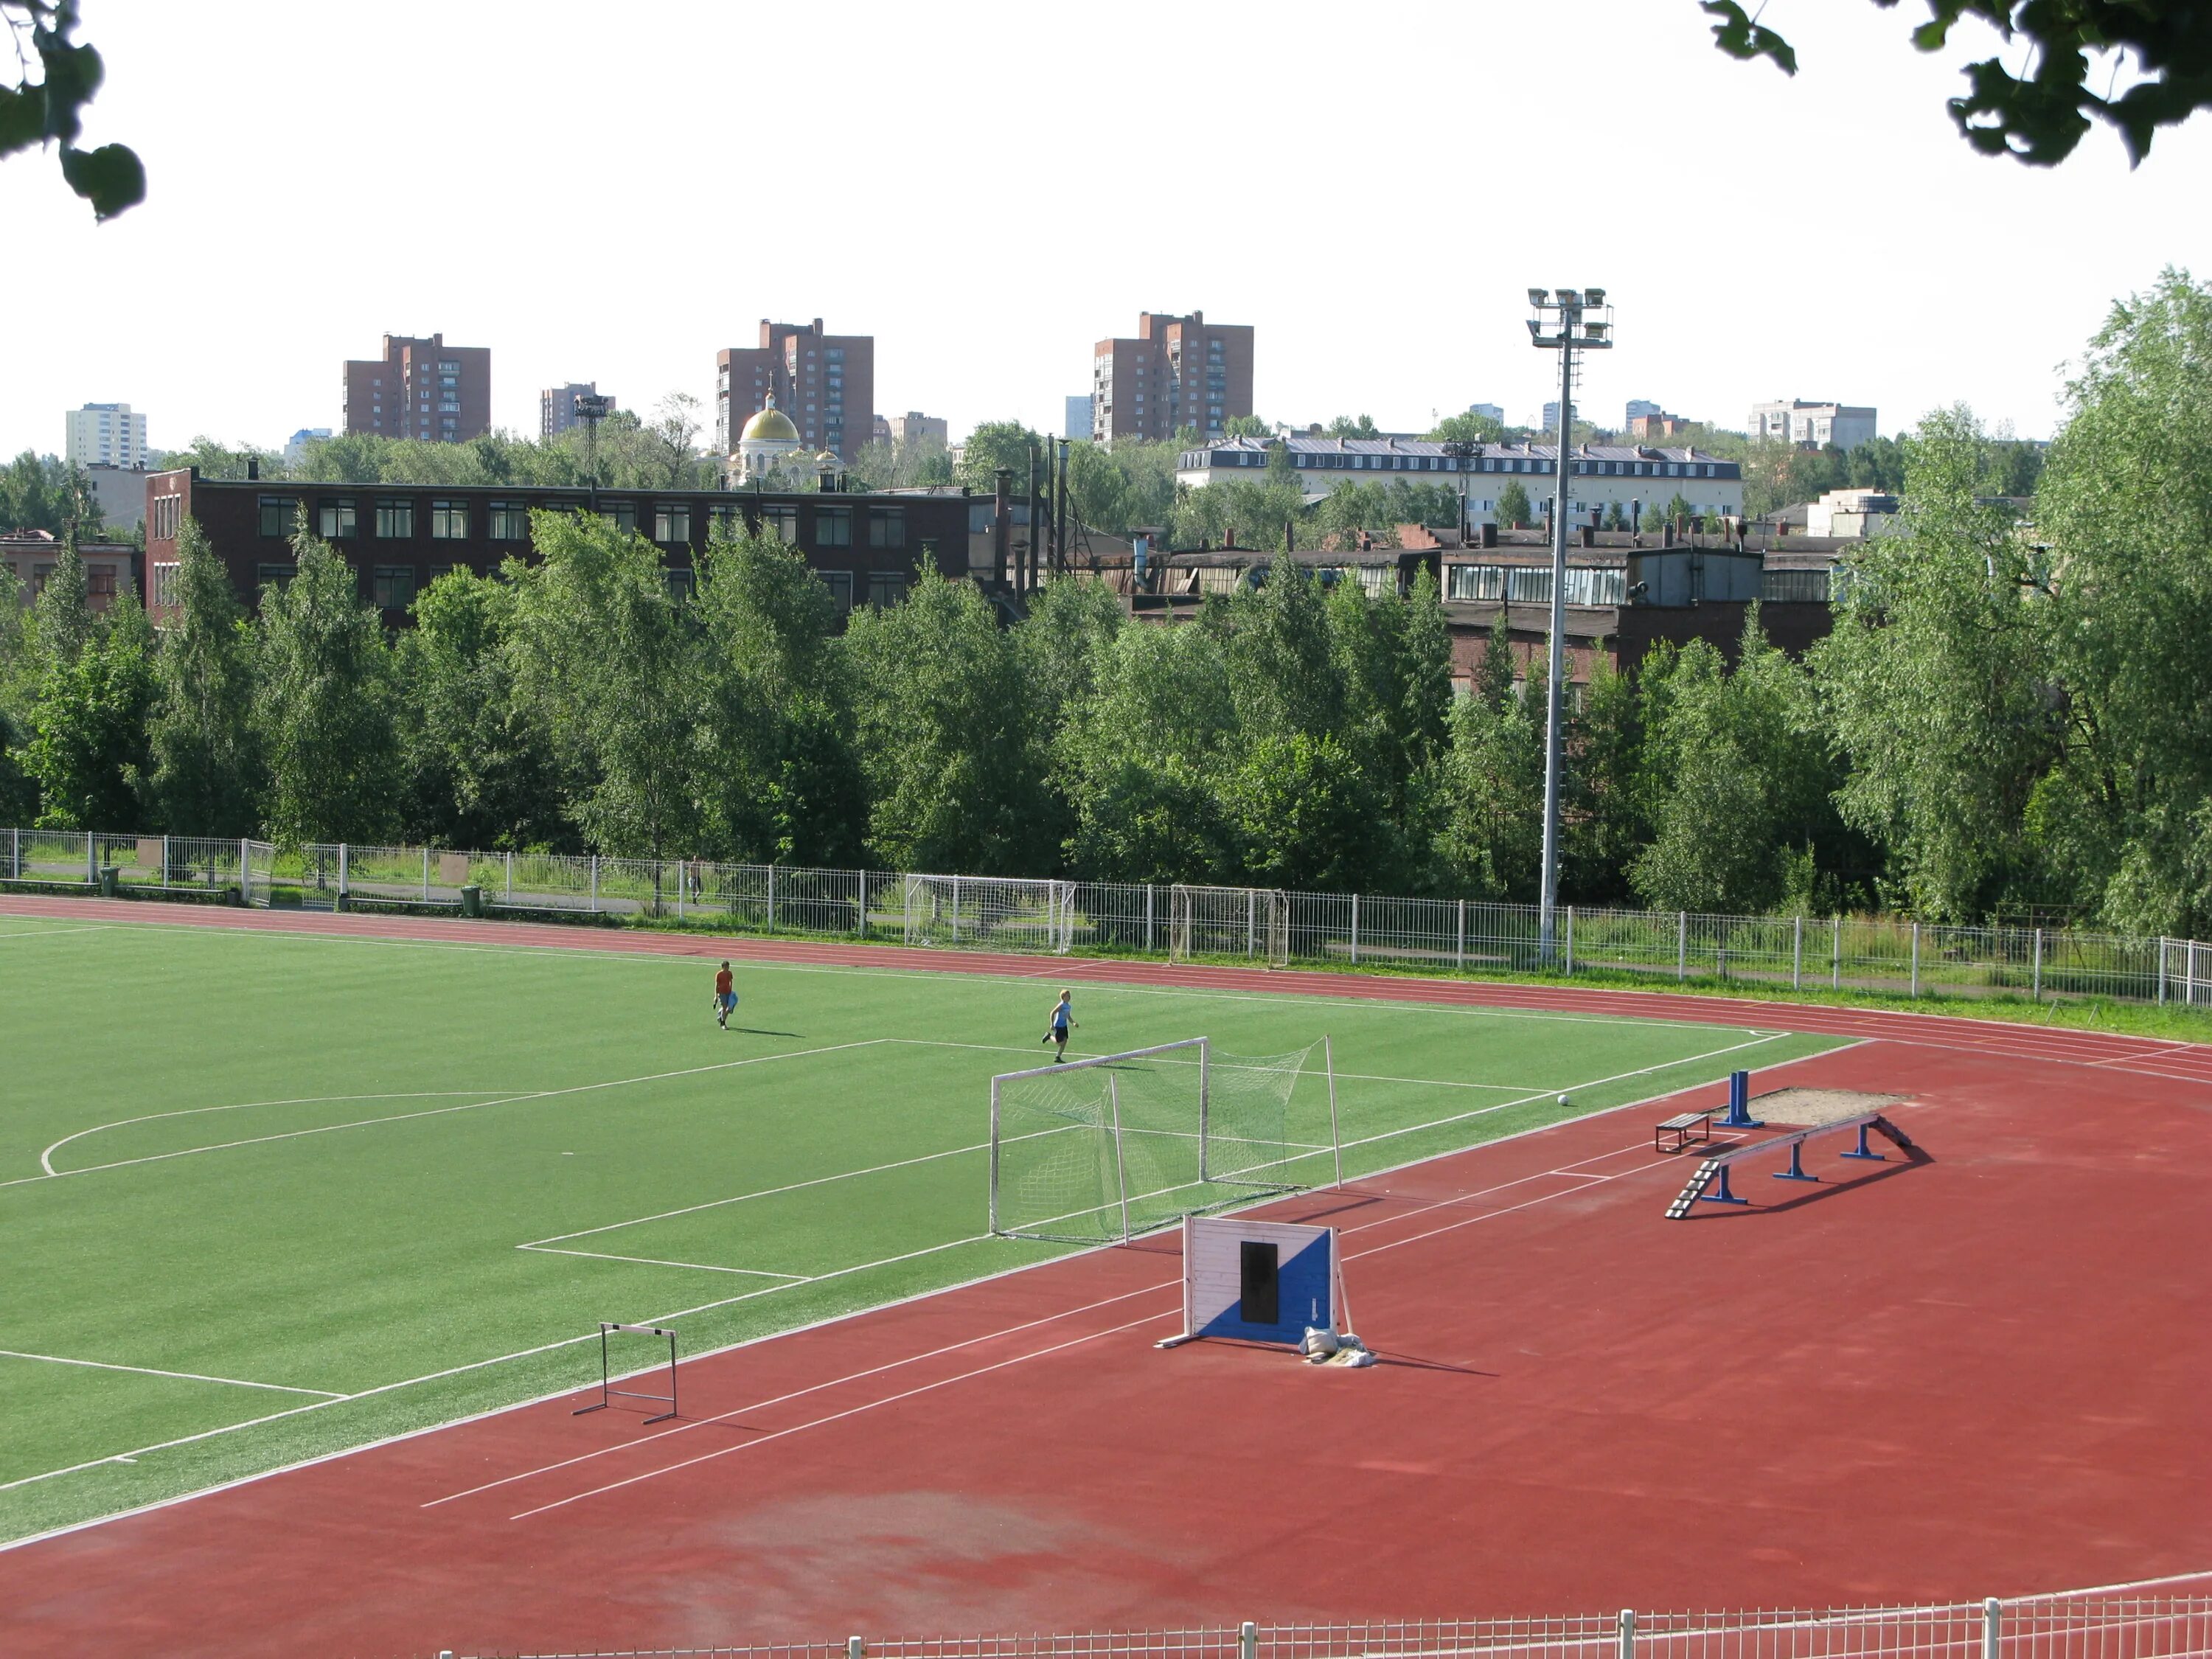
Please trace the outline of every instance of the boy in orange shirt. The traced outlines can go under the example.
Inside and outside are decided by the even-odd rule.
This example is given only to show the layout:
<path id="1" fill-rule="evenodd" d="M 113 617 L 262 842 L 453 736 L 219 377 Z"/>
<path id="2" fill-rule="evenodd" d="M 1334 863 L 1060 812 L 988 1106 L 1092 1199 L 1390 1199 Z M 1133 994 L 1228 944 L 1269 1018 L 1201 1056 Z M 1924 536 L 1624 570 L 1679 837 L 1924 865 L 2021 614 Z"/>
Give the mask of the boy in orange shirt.
<path id="1" fill-rule="evenodd" d="M 729 961 L 724 959 L 715 977 L 714 1003 L 719 1027 L 727 1030 L 727 1022 L 738 1002 L 738 998 L 733 988 L 733 977 Z"/>

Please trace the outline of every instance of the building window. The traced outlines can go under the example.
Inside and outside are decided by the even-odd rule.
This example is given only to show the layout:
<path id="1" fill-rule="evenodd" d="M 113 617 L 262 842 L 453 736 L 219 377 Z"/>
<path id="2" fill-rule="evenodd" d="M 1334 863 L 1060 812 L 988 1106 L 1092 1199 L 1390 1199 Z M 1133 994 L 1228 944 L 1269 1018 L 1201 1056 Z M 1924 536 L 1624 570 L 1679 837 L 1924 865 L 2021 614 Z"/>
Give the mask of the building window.
<path id="1" fill-rule="evenodd" d="M 729 502 L 715 502 L 709 506 L 710 538 L 717 540 L 734 539 L 744 532 L 736 504 Z"/>
<path id="2" fill-rule="evenodd" d="M 637 526 L 636 504 L 630 501 L 617 501 L 601 503 L 600 516 L 623 533 L 635 533 Z"/>
<path id="3" fill-rule="evenodd" d="M 526 504 L 519 501 L 493 500 L 487 503 L 489 537 L 495 540 L 520 542 L 528 539 L 528 516 Z"/>
<path id="4" fill-rule="evenodd" d="M 268 538 L 283 538 L 291 536 L 295 527 L 296 502 L 290 498 L 278 495 L 263 495 L 258 498 L 259 534 Z"/>
<path id="5" fill-rule="evenodd" d="M 356 503 L 351 498 L 338 498 L 320 501 L 319 507 L 319 534 L 325 539 L 349 538 L 358 535 Z"/>
<path id="6" fill-rule="evenodd" d="M 112 568 L 95 568 L 86 572 L 86 590 L 88 599 L 95 602 L 94 610 L 104 610 L 113 600 L 118 590 L 118 575 Z"/>
<path id="7" fill-rule="evenodd" d="M 656 543 L 688 544 L 690 539 L 690 507 L 687 502 L 656 502 L 653 510 L 654 526 L 653 538 Z"/>
<path id="8" fill-rule="evenodd" d="M 663 574 L 666 590 L 672 601 L 681 604 L 691 598 L 695 586 L 695 573 L 690 566 L 665 568 Z"/>
<path id="9" fill-rule="evenodd" d="M 154 498 L 150 503 L 151 534 L 156 539 L 173 539 L 180 530 L 180 496 L 168 495 Z"/>
<path id="10" fill-rule="evenodd" d="M 896 605 L 903 600 L 908 586 L 908 577 L 903 572 L 870 572 L 868 577 L 868 603 L 872 607 L 883 608 Z"/>
<path id="11" fill-rule="evenodd" d="M 403 610 L 411 604 L 416 592 L 416 572 L 414 566 L 378 565 L 374 569 L 373 586 L 374 603 L 380 607 L 389 610 Z"/>
<path id="12" fill-rule="evenodd" d="M 469 533 L 469 509 L 465 501 L 434 499 L 430 509 L 431 536 L 434 539 L 465 539 Z"/>
<path id="13" fill-rule="evenodd" d="M 406 498 L 379 498 L 376 503 L 376 536 L 381 539 L 411 539 L 414 534 L 414 501 Z"/>
<path id="14" fill-rule="evenodd" d="M 179 565 L 174 562 L 160 562 L 150 566 L 149 577 L 153 605 L 156 608 L 171 606 L 176 603 L 175 593 L 176 580 Z"/>
<path id="15" fill-rule="evenodd" d="M 296 574 L 296 567 L 290 563 L 264 563 L 257 565 L 257 584 L 262 586 L 280 586 L 292 579 Z"/>
<path id="16" fill-rule="evenodd" d="M 813 573 L 828 588 L 840 615 L 849 612 L 853 605 L 854 576 L 850 571 L 835 571 L 817 570 Z"/>
<path id="17" fill-rule="evenodd" d="M 795 544 L 799 538 L 799 517 L 797 507 L 790 505 L 766 505 L 762 509 L 762 532 L 775 536 L 787 544 Z"/>
<path id="18" fill-rule="evenodd" d="M 848 507 L 817 507 L 814 514 L 814 538 L 817 547 L 849 547 L 852 541 L 852 509 Z"/>
<path id="19" fill-rule="evenodd" d="M 879 549 L 900 549 L 905 546 L 905 524 L 902 508 L 870 508 L 868 512 L 868 546 Z"/>
<path id="20" fill-rule="evenodd" d="M 1505 591 L 1505 567 L 1493 565 L 1454 565 L 1447 567 L 1447 598 L 1461 601 L 1495 601 L 1504 599 Z"/>

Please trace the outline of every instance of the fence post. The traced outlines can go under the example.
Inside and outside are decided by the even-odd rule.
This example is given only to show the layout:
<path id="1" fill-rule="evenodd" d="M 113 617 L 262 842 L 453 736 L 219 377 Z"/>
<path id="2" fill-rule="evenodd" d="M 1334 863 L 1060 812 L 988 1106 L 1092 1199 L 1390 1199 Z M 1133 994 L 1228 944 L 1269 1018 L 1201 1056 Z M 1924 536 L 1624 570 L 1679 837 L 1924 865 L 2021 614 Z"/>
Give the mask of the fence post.
<path id="1" fill-rule="evenodd" d="M 1678 982 L 1686 980 L 1686 910 L 1678 913 Z"/>
<path id="2" fill-rule="evenodd" d="M 2163 1006 L 2166 1000 L 2166 977 L 2167 939 L 2161 935 L 2158 942 L 2156 977 L 2157 981 L 2156 1001 L 2159 1006 Z"/>
<path id="3" fill-rule="evenodd" d="M 857 925 L 857 936 L 863 939 L 866 937 L 868 923 L 867 900 L 867 883 L 866 872 L 863 869 L 858 872 L 858 884 L 859 899 Z"/>
<path id="4" fill-rule="evenodd" d="M 1462 897 L 1457 903 L 1457 921 L 1455 943 L 1455 969 L 1464 972 L 1465 963 L 1466 901 Z"/>
<path id="5" fill-rule="evenodd" d="M 94 832 L 88 831 L 85 836 L 86 854 L 86 880 L 88 885 L 96 885 L 98 879 L 96 863 L 95 842 Z"/>
<path id="6" fill-rule="evenodd" d="M 687 889 L 690 882 L 691 864 L 689 859 L 678 860 L 678 913 L 679 923 L 686 919 Z"/>
<path id="7" fill-rule="evenodd" d="M 1569 905 L 1565 908 L 1565 974 L 1571 977 L 1574 972 L 1574 933 L 1575 907 Z"/>
<path id="8" fill-rule="evenodd" d="M 1257 1626 L 1254 1621 L 1245 1620 L 1241 1625 L 1239 1637 L 1239 1649 L 1240 1659 L 1256 1659 L 1257 1650 Z"/>
<path id="9" fill-rule="evenodd" d="M 426 905 L 429 900 L 430 874 L 430 850 L 426 842 L 422 852 L 422 900 Z"/>
<path id="10" fill-rule="evenodd" d="M 1352 896 L 1351 902 L 1350 962 L 1356 966 L 1358 961 L 1359 896 L 1356 890 Z"/>
<path id="11" fill-rule="evenodd" d="M 1633 1609 L 1624 1608 L 1619 1614 L 1617 1651 L 1617 1659 L 1634 1659 L 1636 1642 L 1637 1616 Z"/>
<path id="12" fill-rule="evenodd" d="M 1999 1659 L 2001 1645 L 2002 1605 L 1997 1598 L 1989 1597 L 1984 1601 L 1984 1623 L 1982 1638 L 1982 1659 Z"/>
<path id="13" fill-rule="evenodd" d="M 343 909 L 348 895 L 349 881 L 349 844 L 340 842 L 338 850 L 337 894 L 337 908 Z"/>
<path id="14" fill-rule="evenodd" d="M 1911 995 L 1916 999 L 1919 994 L 1920 967 L 1920 925 L 1917 920 L 1911 925 Z"/>
<path id="15" fill-rule="evenodd" d="M 1840 988 L 1841 933 L 1842 917 L 1839 911 L 1832 920 L 1832 988 Z"/>
<path id="16" fill-rule="evenodd" d="M 854 1636 L 849 1638 L 846 1645 L 847 1659 L 866 1659 L 866 1645 L 864 1638 L 859 1636 Z"/>
<path id="17" fill-rule="evenodd" d="M 243 903 L 251 905 L 250 861 L 250 838 L 241 838 L 240 842 L 240 899 Z"/>
<path id="18" fill-rule="evenodd" d="M 595 915 L 599 909 L 599 859 L 597 854 L 590 855 L 589 866 L 589 908 Z"/>
<path id="19" fill-rule="evenodd" d="M 9 831 L 10 842 L 9 866 L 9 877 L 10 880 L 21 878 L 20 829 L 11 828 Z"/>
<path id="20" fill-rule="evenodd" d="M 1145 948 L 1148 952 L 1156 949 L 1155 915 L 1155 888 L 1149 881 L 1146 885 L 1146 902 L 1145 915 L 1146 923 Z"/>
<path id="21" fill-rule="evenodd" d="M 166 834 L 162 836 L 162 884 L 165 887 L 172 883 L 170 836 Z"/>
<path id="22" fill-rule="evenodd" d="M 1795 920 L 1793 946 L 1793 990 L 1802 989 L 1802 979 L 1804 918 L 1801 913 Z"/>
<path id="23" fill-rule="evenodd" d="M 514 892 L 514 854 L 511 849 L 505 853 L 504 858 L 505 902 L 511 904 Z"/>
<path id="24" fill-rule="evenodd" d="M 2033 962 L 2032 972 L 2032 1000 L 2039 1003 L 2043 949 L 2043 930 L 2039 927 L 2034 930 L 2033 943 Z"/>
<path id="25" fill-rule="evenodd" d="M 775 866 L 772 861 L 767 871 L 767 926 L 769 932 L 774 933 L 775 927 Z"/>

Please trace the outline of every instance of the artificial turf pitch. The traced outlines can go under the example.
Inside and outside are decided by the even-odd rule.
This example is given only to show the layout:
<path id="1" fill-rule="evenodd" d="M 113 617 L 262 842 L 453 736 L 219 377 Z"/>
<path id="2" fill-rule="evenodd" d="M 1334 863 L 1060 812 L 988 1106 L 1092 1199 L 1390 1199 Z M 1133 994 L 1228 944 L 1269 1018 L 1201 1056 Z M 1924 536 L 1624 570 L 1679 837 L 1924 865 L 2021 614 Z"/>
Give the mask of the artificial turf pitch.
<path id="1" fill-rule="evenodd" d="M 890 969 L 742 963 L 731 1030 L 713 1021 L 711 940 L 693 957 L 0 917 L 0 1232 L 9 1252 L 0 1354 L 0 1540 L 27 1536 L 599 1379 L 598 1321 L 673 1323 L 689 1355 L 1042 1261 L 1066 1249 L 986 1234 L 988 1079 L 1041 1060 L 1049 981 Z M 1833 1037 L 1589 1016 L 1122 984 L 1080 988 L 1073 1056 L 1206 1036 L 1235 1054 L 1279 1054 L 1332 1038 L 1347 1177 L 1838 1046 Z M 1290 1102 L 1291 1139 L 1326 1141 L 1328 1103 L 1317 1048 Z"/>

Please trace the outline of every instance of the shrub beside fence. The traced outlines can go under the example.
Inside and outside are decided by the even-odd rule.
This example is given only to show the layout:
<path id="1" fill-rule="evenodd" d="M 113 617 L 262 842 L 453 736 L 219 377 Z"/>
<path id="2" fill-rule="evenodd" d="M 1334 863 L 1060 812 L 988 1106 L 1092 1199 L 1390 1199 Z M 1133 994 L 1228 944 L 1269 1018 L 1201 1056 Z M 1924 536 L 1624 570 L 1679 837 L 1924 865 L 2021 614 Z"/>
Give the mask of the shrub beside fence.
<path id="1" fill-rule="evenodd" d="M 0 877 L 10 882 L 138 890 L 233 890 L 246 904 L 458 908 L 471 886 L 489 909 L 702 921 L 741 931 L 861 938 L 1025 954 L 1087 951 L 1490 973 L 1607 971 L 1683 981 L 1718 978 L 1784 991 L 1820 988 L 1932 996 L 2014 992 L 2034 999 L 2086 995 L 2212 1007 L 2212 943 L 2038 928 L 1934 926 L 1884 917 L 1741 916 L 1563 906 L 1553 961 L 1544 962 L 1537 906 L 1425 898 L 981 877 L 386 846 L 319 845 L 283 850 L 262 842 L 13 830 L 0 832 Z"/>

